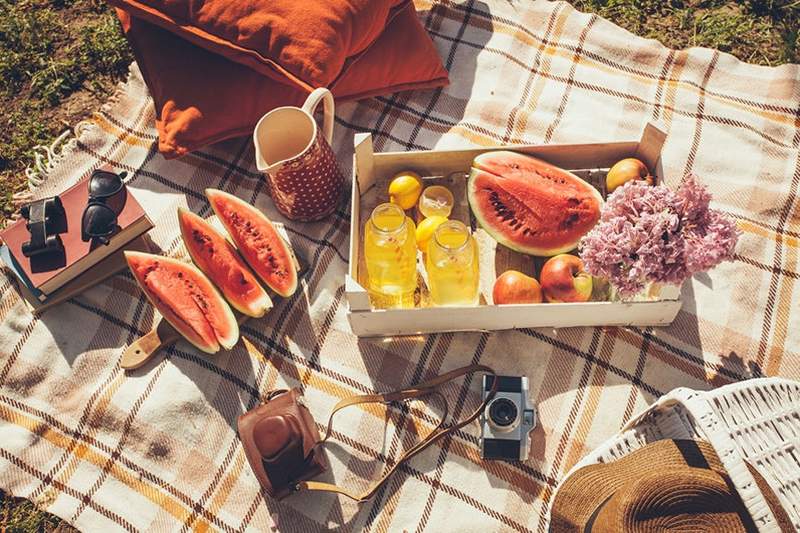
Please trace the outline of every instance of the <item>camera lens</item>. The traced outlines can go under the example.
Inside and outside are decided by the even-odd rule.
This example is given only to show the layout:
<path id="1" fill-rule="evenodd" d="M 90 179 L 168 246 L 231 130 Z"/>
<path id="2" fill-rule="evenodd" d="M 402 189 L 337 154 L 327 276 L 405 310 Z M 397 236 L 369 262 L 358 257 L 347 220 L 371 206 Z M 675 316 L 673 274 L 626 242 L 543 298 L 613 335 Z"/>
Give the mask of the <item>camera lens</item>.
<path id="1" fill-rule="evenodd" d="M 496 426 L 507 427 L 514 423 L 518 415 L 518 409 L 515 403 L 509 399 L 500 397 L 496 399 L 490 404 L 489 411 L 489 415 L 490 419 Z"/>

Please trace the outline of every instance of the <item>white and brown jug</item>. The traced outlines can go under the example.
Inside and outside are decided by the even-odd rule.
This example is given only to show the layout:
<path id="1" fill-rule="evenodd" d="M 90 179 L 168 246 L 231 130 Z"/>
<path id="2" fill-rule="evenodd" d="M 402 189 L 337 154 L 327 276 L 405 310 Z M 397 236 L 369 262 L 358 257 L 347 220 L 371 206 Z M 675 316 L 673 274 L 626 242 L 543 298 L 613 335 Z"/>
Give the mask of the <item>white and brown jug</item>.
<path id="1" fill-rule="evenodd" d="M 301 108 L 290 106 L 276 108 L 263 116 L 256 125 L 253 136 L 257 170 L 265 175 L 271 196 L 278 210 L 290 219 L 300 221 L 318 220 L 332 213 L 340 202 L 344 185 L 344 179 L 330 145 L 332 141 L 334 110 L 334 101 L 331 92 L 324 88 L 318 88 L 311 93 Z M 313 115 L 320 102 L 323 103 L 323 124 L 321 133 Z"/>

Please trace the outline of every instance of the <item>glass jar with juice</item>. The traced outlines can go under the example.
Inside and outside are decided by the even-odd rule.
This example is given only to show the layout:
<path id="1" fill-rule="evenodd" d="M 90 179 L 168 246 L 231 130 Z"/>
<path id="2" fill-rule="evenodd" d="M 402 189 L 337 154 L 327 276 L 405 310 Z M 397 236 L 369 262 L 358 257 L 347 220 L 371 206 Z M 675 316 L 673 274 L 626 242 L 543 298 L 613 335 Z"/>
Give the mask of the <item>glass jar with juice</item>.
<path id="1" fill-rule="evenodd" d="M 426 268 L 432 303 L 437 306 L 476 306 L 479 302 L 479 260 L 477 243 L 464 224 L 456 220 L 451 220 L 439 225 L 429 243 L 426 261 Z"/>
<path id="2" fill-rule="evenodd" d="M 377 205 L 365 227 L 364 249 L 368 280 L 368 289 L 372 305 L 377 308 L 411 308 L 414 304 L 414 295 L 417 285 L 417 274 L 416 265 L 417 251 L 414 223 L 399 206 L 391 203 Z"/>

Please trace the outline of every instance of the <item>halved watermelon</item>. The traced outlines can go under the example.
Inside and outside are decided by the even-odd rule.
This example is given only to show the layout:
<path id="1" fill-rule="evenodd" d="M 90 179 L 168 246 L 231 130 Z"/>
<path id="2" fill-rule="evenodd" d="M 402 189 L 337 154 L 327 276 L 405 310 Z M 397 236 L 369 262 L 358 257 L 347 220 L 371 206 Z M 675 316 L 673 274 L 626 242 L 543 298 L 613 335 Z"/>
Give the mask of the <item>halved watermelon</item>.
<path id="1" fill-rule="evenodd" d="M 126 251 L 125 257 L 132 273 L 150 302 L 175 329 L 197 348 L 208 353 L 216 353 L 220 347 L 231 349 L 238 341 L 239 331 L 237 322 L 229 306 L 205 275 L 193 265 L 171 258 L 142 252 Z"/>
<path id="2" fill-rule="evenodd" d="M 468 199 L 472 210 L 481 226 L 499 243 L 522 253 L 539 256 L 552 256 L 567 252 L 575 248 L 580 240 L 599 220 L 603 200 L 599 191 L 576 175 L 536 158 L 510 151 L 492 151 L 477 156 L 473 162 L 468 185 Z"/>
<path id="3" fill-rule="evenodd" d="M 262 317 L 272 306 L 271 299 L 231 244 L 203 218 L 183 208 L 178 208 L 178 218 L 184 243 L 195 264 L 203 271 L 220 290 L 231 305 L 243 314 L 253 317 Z"/>
<path id="4" fill-rule="evenodd" d="M 255 207 L 232 195 L 217 189 L 206 189 L 205 193 L 213 210 L 226 228 L 231 238 L 246 261 L 264 283 L 281 296 L 288 297 L 294 293 L 298 284 L 296 261 L 290 248 L 267 217 Z"/>

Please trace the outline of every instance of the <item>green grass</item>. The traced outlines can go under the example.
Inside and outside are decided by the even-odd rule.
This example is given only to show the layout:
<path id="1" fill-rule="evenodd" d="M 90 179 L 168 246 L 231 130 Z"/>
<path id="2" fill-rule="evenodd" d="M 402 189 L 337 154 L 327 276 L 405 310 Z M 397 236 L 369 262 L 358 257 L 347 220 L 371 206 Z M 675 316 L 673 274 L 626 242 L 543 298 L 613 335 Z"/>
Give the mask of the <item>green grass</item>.
<path id="1" fill-rule="evenodd" d="M 106 3 L 90 0 L 0 0 L 0 191 L 0 222 L 14 212 L 10 196 L 25 187 L 24 168 L 33 160 L 33 146 L 48 143 L 61 132 L 84 118 L 108 96 L 116 83 L 124 78 L 132 57 L 115 16 Z"/>
<path id="2" fill-rule="evenodd" d="M 33 160 L 33 146 L 48 143 L 61 132 L 85 118 L 105 100 L 117 82 L 125 77 L 131 54 L 112 11 L 103 0 L 0 0 L 0 224 L 13 212 L 12 194 L 25 188 L 24 169 Z M 706 46 L 729 52 L 746 61 L 767 65 L 800 62 L 800 0 L 573 0 L 572 4 L 583 11 L 597 13 L 639 35 L 656 39 L 670 47 Z M 39 511 L 29 502 L 5 496 L 0 491 L 0 532 L 67 531 L 72 530 L 55 517 Z"/>
<path id="3" fill-rule="evenodd" d="M 776 65 L 786 63 L 800 63 L 800 0 L 742 0 L 738 1 L 718 0 L 576 0 L 571 2 L 575 7 L 584 11 L 597 13 L 638 35 L 659 40 L 668 47 L 680 49 L 695 46 L 704 46 L 733 54 L 743 60 L 764 65 Z"/>
<path id="4" fill-rule="evenodd" d="M 78 531 L 56 517 L 40 511 L 30 502 L 22 499 L 10 498 L 0 491 L 0 533 L 17 533 L 48 532 L 72 533 Z"/>

